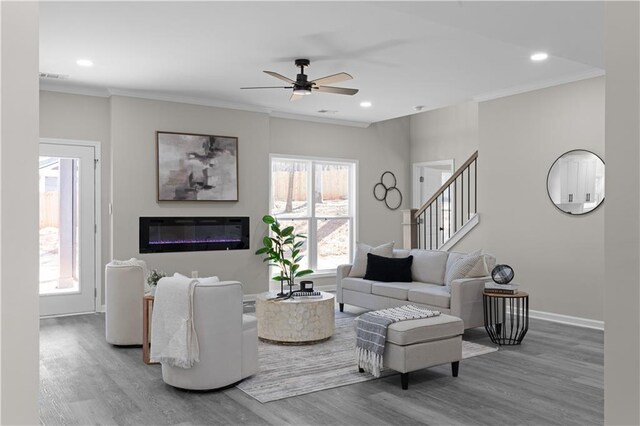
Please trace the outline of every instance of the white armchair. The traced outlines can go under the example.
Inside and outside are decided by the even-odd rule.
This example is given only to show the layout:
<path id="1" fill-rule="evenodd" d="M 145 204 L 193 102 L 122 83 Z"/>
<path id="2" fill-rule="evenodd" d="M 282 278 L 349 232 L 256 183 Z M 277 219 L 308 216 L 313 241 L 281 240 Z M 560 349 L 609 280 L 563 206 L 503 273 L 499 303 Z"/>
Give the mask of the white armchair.
<path id="1" fill-rule="evenodd" d="M 257 322 L 255 317 L 243 315 L 242 294 L 242 283 L 235 281 L 225 281 L 213 283 L 200 283 L 196 285 L 193 298 L 193 311 L 194 325 L 199 345 L 199 361 L 190 368 L 181 368 L 162 363 L 162 376 L 165 383 L 178 388 L 196 390 L 209 390 L 221 388 L 234 384 L 258 371 L 258 349 Z M 162 278 L 167 280 L 176 278 Z"/>
<path id="2" fill-rule="evenodd" d="M 132 259 L 128 261 L 113 261 L 105 266 L 105 323 L 106 341 L 111 344 L 118 345 L 141 345 L 143 341 L 143 333 L 142 329 L 143 319 L 143 300 L 145 285 L 145 274 L 146 266 L 144 261 Z"/>

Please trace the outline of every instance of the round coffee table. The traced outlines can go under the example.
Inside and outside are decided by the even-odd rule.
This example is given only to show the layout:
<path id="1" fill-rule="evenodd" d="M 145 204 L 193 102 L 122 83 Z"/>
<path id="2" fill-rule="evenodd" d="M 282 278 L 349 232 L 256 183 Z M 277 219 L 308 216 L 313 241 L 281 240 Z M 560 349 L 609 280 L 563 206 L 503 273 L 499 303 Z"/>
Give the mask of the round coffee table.
<path id="1" fill-rule="evenodd" d="M 321 297 L 295 297 L 285 300 L 273 299 L 277 296 L 275 292 L 269 292 L 258 295 L 256 299 L 256 314 L 258 326 L 258 336 L 260 340 L 271 343 L 299 345 L 319 343 L 330 338 L 334 332 L 335 324 L 335 298 L 333 294 L 321 292 Z"/>

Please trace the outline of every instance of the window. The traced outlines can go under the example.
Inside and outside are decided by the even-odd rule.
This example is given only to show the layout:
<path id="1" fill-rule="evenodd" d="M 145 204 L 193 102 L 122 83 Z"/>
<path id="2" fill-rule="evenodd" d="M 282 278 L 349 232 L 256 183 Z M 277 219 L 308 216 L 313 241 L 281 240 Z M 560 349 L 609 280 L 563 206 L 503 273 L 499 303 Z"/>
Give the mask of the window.
<path id="1" fill-rule="evenodd" d="M 271 156 L 271 185 L 270 212 L 285 226 L 293 225 L 297 233 L 307 234 L 307 242 L 302 248 L 302 252 L 305 256 L 301 263 L 301 269 L 310 268 L 317 272 L 328 272 L 335 269 L 339 264 L 351 262 L 355 229 L 355 183 L 356 161 L 332 160 Z"/>

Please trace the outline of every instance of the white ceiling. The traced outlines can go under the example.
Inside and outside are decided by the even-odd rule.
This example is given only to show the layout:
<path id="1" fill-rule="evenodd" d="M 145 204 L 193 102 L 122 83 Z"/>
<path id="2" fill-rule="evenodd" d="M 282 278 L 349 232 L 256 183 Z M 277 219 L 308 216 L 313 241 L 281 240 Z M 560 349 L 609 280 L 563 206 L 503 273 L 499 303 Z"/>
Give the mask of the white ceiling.
<path id="1" fill-rule="evenodd" d="M 448 2 L 44 2 L 40 8 L 40 71 L 70 75 L 68 80 L 54 83 L 42 80 L 42 88 L 75 92 L 108 93 L 176 100 L 268 112 L 283 116 L 290 114 L 367 123 L 413 114 L 417 104 L 432 109 L 471 99 L 481 99 L 575 80 L 604 73 L 604 2 L 464 2 Z M 353 80 L 335 85 L 360 89 L 356 96 L 315 93 L 297 102 L 289 102 L 289 90 L 239 90 L 243 86 L 280 86 L 280 81 L 261 72 L 268 69 L 295 79 L 294 58 L 310 58 L 311 66 L 306 70 L 311 79 L 344 71 L 354 76 Z M 546 62 L 534 63 L 529 60 L 531 52 L 545 50 L 551 55 Z M 78 58 L 90 58 L 96 65 L 88 69 L 75 65 Z M 358 105 L 364 99 L 374 104 L 367 110 Z M 321 109 L 338 111 L 332 114 L 319 114 Z"/>

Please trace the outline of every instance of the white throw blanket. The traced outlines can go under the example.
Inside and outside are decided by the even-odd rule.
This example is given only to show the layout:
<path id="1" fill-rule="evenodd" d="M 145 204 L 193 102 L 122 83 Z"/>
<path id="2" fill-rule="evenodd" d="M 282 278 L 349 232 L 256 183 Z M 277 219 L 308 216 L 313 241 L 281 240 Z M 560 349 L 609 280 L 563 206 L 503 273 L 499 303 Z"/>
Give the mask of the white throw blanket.
<path id="1" fill-rule="evenodd" d="M 155 362 L 166 363 L 171 366 L 189 368 L 199 361 L 199 347 L 193 319 L 193 295 L 198 279 L 193 279 L 173 277 L 169 278 L 162 278 L 159 282 L 156 289 L 152 320 L 150 359 Z"/>

